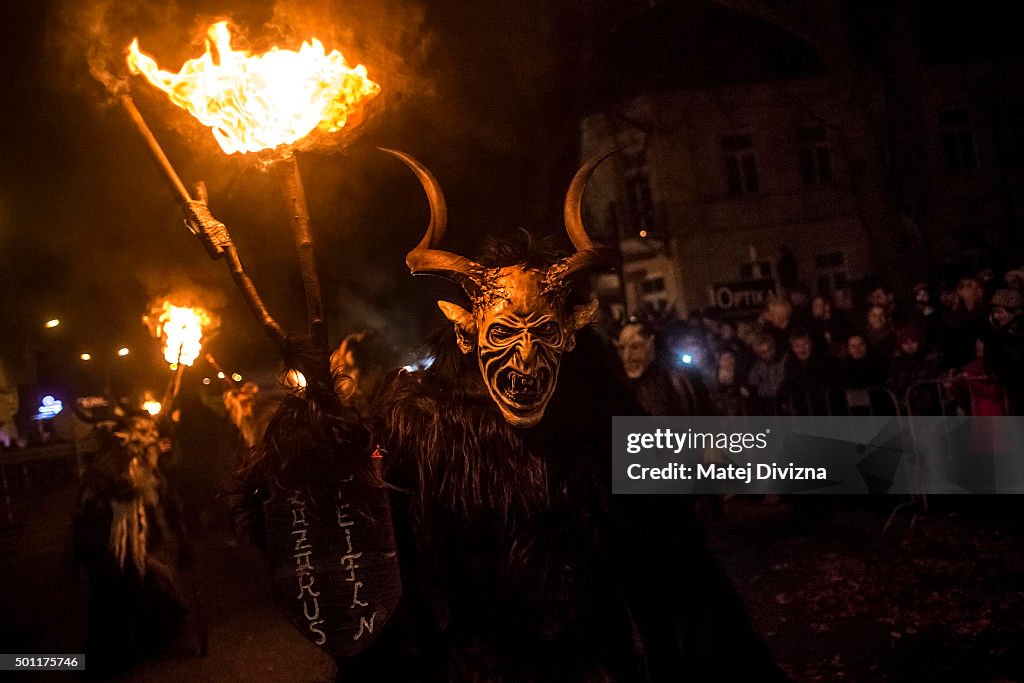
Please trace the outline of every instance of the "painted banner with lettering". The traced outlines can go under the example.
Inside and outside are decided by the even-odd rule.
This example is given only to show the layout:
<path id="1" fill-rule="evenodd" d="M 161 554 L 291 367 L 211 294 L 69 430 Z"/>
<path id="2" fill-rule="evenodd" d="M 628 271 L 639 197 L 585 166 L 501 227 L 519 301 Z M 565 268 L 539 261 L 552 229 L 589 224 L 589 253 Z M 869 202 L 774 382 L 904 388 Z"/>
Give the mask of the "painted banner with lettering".
<path id="1" fill-rule="evenodd" d="M 773 279 L 762 279 L 713 284 L 710 290 L 711 305 L 723 312 L 732 313 L 743 313 L 762 309 L 775 295 L 776 284 Z"/>
<path id="2" fill-rule="evenodd" d="M 304 636 L 333 656 L 357 655 L 369 646 L 393 612 L 401 595 L 401 581 L 387 489 L 364 486 L 350 480 L 338 483 L 333 494 L 315 498 L 302 491 L 282 492 L 264 503 L 268 559 L 271 565 L 273 591 L 279 607 Z"/>

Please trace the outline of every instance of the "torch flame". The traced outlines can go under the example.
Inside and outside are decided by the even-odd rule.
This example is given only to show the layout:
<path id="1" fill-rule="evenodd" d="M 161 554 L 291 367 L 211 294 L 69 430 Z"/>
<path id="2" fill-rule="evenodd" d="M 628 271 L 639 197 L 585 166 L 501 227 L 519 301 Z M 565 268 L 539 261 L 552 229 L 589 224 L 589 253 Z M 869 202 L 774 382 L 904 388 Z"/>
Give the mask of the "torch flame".
<path id="1" fill-rule="evenodd" d="M 142 406 L 145 411 L 152 416 L 155 416 L 159 414 L 162 408 L 161 402 L 156 400 L 152 394 L 148 391 L 144 393 Z"/>
<path id="2" fill-rule="evenodd" d="M 200 57 L 188 60 L 176 74 L 160 69 L 153 58 L 140 52 L 137 38 L 133 39 L 128 51 L 127 62 L 132 73 L 144 75 L 153 85 L 166 93 L 175 104 L 187 110 L 203 124 L 209 126 L 222 149 L 228 154 L 255 152 L 295 143 L 315 130 L 330 134 L 341 130 L 360 107 L 379 93 L 380 86 L 368 78 L 366 66 L 349 67 L 338 49 L 327 54 L 322 43 L 315 38 L 303 43 L 298 51 L 273 48 L 259 56 L 231 49 L 228 23 L 222 20 L 208 28 L 206 52 Z"/>
<path id="3" fill-rule="evenodd" d="M 201 307 L 188 308 L 175 306 L 165 299 L 159 313 L 154 333 L 164 341 L 163 352 L 165 360 L 173 366 L 179 363 L 186 366 L 191 366 L 201 352 L 204 328 L 210 325 L 211 319 L 209 313 Z"/>

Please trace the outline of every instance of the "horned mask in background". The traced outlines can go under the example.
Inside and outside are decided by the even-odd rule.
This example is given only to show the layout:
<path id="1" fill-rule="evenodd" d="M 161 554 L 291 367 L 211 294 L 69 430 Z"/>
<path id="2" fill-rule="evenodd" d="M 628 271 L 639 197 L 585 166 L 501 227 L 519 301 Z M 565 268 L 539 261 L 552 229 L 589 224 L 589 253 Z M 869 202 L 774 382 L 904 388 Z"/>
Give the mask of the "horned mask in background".
<path id="1" fill-rule="evenodd" d="M 407 154 L 386 149 L 412 169 L 427 193 L 432 217 L 422 241 L 407 255 L 407 264 L 413 274 L 426 273 L 448 276 L 458 281 L 472 302 L 471 312 L 447 300 L 437 302 L 443 313 L 454 325 L 460 350 L 465 354 L 476 353 L 479 369 L 490 396 L 508 423 L 519 428 L 533 427 L 541 420 L 556 385 L 562 354 L 575 348 L 575 333 L 593 320 L 597 307 L 596 299 L 578 307 L 566 305 L 570 294 L 582 275 L 607 264 L 604 248 L 589 239 L 581 217 L 581 200 L 584 188 L 597 165 L 610 156 L 610 152 L 590 160 L 575 174 L 563 205 L 565 225 L 576 252 L 544 269 L 517 265 L 489 268 L 464 257 L 438 248 L 447 224 L 446 203 L 438 182 L 427 169 Z"/>

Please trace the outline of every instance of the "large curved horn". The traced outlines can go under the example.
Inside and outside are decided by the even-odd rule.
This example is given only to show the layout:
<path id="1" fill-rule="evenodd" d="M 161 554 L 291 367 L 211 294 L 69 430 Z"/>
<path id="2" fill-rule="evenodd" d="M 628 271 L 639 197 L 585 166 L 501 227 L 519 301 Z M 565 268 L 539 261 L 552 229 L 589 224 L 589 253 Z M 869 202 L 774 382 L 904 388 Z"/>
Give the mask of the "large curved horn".
<path id="1" fill-rule="evenodd" d="M 408 166 L 414 173 L 426 192 L 431 212 L 431 218 L 426 233 L 414 249 L 407 254 L 406 263 L 412 273 L 452 274 L 458 276 L 464 285 L 466 279 L 477 285 L 482 268 L 470 259 L 437 248 L 447 226 L 447 207 L 443 193 L 437 180 L 426 168 L 410 155 L 393 149 L 379 148 L 383 151 L 396 157 Z"/>
<path id="2" fill-rule="evenodd" d="M 561 261 L 552 268 L 551 280 L 560 282 L 573 275 L 585 270 L 601 267 L 607 264 L 607 248 L 592 241 L 585 229 L 582 217 L 582 199 L 584 190 L 596 167 L 622 148 L 615 148 L 592 158 L 579 169 L 572 180 L 566 195 L 563 212 L 565 225 L 568 235 L 576 250 L 573 255 Z"/>
<path id="3" fill-rule="evenodd" d="M 621 148 L 617 148 L 605 152 L 590 159 L 576 173 L 567 192 L 563 211 L 565 226 L 571 241 L 578 251 L 595 248 L 595 245 L 586 232 L 582 217 L 582 199 L 584 190 L 596 167 Z"/>

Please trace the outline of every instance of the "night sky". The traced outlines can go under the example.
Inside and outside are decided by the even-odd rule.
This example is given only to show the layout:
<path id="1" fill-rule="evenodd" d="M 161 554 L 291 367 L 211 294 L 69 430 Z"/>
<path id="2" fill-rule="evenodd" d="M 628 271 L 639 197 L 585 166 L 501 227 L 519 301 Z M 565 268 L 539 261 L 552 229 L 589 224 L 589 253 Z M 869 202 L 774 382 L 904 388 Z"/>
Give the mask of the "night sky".
<path id="1" fill-rule="evenodd" d="M 223 265 L 212 261 L 185 229 L 175 206 L 120 109 L 106 105 L 103 90 L 87 73 L 84 52 L 90 49 L 120 70 L 119 51 L 135 33 L 163 67 L 176 69 L 184 59 L 196 55 L 206 20 L 229 16 L 253 36 L 272 33 L 280 16 L 293 23 L 291 35 L 316 35 L 354 61 L 365 62 L 384 89 L 378 114 L 364 125 L 345 153 L 310 153 L 300 156 L 332 325 L 332 341 L 360 326 L 372 325 L 394 333 L 398 342 L 408 346 L 441 319 L 432 300 L 456 294 L 448 283 L 431 278 L 411 278 L 404 266 L 404 253 L 419 240 L 428 218 L 425 198 L 407 168 L 375 149 L 379 145 L 407 150 L 429 166 L 444 185 L 450 205 L 450 248 L 472 249 L 484 233 L 505 233 L 521 225 L 545 233 L 558 228 L 559 202 L 576 163 L 577 93 L 571 82 L 584 32 L 573 11 L 542 11 L 542 3 L 433 3 L 429 9 L 412 2 L 297 3 L 290 8 L 267 2 L 177 3 L 114 3 L 115 11 L 101 3 L 22 2 L 4 5 L 4 62 L 9 72 L 3 107 L 2 245 L 4 340 L 33 342 L 50 316 L 65 322 L 44 343 L 73 360 L 84 349 L 97 355 L 129 342 L 156 352 L 139 320 L 151 297 L 184 288 L 205 291 L 212 301 L 226 303 L 222 332 L 211 348 L 229 366 L 269 360 L 273 351 L 249 316 Z M 230 227 L 244 261 L 275 316 L 289 329 L 303 328 L 301 289 L 283 202 L 273 180 L 249 157 L 225 157 L 207 131 L 138 80 L 131 83 L 136 100 L 185 182 L 206 181 L 214 213 Z"/>
<path id="2" fill-rule="evenodd" d="M 143 347 L 157 369 L 158 345 L 148 341 L 140 319 L 152 297 L 182 288 L 203 291 L 212 303 L 224 303 L 222 333 L 209 347 L 227 365 L 240 368 L 268 363 L 274 356 L 221 263 L 212 262 L 183 226 L 179 213 L 120 109 L 106 105 L 104 92 L 85 67 L 87 52 L 122 70 L 121 52 L 134 34 L 166 69 L 200 53 L 202 29 L 217 18 L 230 18 L 255 39 L 281 34 L 290 40 L 316 35 L 367 67 L 384 88 L 377 110 L 343 153 L 305 153 L 301 159 L 332 327 L 332 344 L 347 332 L 370 324 L 392 334 L 400 345 L 411 346 L 442 320 L 433 303 L 440 296 L 458 296 L 451 284 L 435 278 L 411 278 L 404 266 L 404 254 L 420 238 L 428 217 L 425 198 L 407 168 L 375 149 L 379 145 L 409 151 L 433 170 L 447 193 L 450 216 L 447 248 L 470 252 L 486 234 L 503 235 L 519 227 L 561 235 L 561 199 L 578 162 L 578 119 L 583 113 L 639 90 L 706 85 L 745 78 L 814 74 L 820 69 L 807 45 L 708 2 L 670 2 L 644 19 L 633 19 L 622 2 L 551 3 L 547 2 L 367 0 L 299 2 L 59 2 L 3 2 L 4 84 L 0 200 L 0 305 L 4 306 L 0 345 L 8 350 L 45 342 L 51 357 L 73 362 L 81 351 L 109 354 L 123 343 Z M 206 181 L 214 214 L 230 227 L 242 258 L 275 317 L 290 330 L 304 327 L 302 296 L 284 205 L 275 183 L 250 157 L 224 156 L 206 130 L 142 82 L 131 82 L 136 100 L 185 182 Z M 866 52 L 886 36 L 874 26 L 885 19 L 866 6 L 856 27 Z M 941 28 L 963 23 L 964 15 L 946 12 L 928 34 L 943 46 Z M 40 323 L 56 316 L 66 323 L 45 338 Z M 714 45 L 732 56 L 725 61 L 706 52 Z"/>

